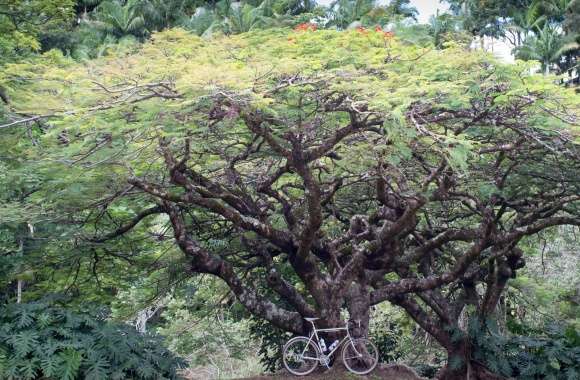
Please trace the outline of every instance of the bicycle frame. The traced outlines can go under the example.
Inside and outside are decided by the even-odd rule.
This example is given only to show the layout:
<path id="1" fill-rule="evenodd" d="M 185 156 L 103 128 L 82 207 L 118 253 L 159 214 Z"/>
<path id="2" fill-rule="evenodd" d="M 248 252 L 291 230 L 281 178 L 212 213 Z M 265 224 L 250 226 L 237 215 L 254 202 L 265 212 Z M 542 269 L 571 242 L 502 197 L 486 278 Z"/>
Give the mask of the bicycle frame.
<path id="1" fill-rule="evenodd" d="M 348 341 L 352 341 L 352 337 L 350 336 L 350 332 L 348 326 L 348 322 L 345 327 L 335 328 L 317 329 L 312 321 L 313 329 L 309 337 L 309 343 L 315 339 L 315 343 L 319 350 L 322 356 L 331 357 L 344 343 Z M 336 332 L 338 331 L 346 331 L 346 336 L 342 338 L 333 350 L 326 354 L 324 353 L 320 344 L 320 337 L 318 336 L 318 332 Z M 322 361 L 320 357 L 315 360 Z M 310 359 L 316 359 L 314 358 L 307 358 Z M 356 346 L 355 349 L 356 352 Z"/>

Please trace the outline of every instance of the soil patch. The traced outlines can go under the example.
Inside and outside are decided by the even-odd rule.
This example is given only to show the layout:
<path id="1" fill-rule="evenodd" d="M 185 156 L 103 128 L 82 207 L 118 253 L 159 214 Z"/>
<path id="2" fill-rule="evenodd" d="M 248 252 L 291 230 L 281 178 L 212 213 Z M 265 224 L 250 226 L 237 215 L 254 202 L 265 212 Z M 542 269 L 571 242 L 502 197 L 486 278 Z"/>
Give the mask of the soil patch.
<path id="1" fill-rule="evenodd" d="M 392 364 L 390 365 L 378 366 L 373 372 L 365 376 L 360 376 L 350 373 L 343 368 L 339 369 L 332 369 L 324 371 L 318 370 L 307 376 L 295 376 L 285 371 L 276 374 L 253 377 L 239 380 L 298 380 L 302 379 L 307 380 L 389 380 L 428 380 L 418 376 L 414 370 L 402 364 Z"/>

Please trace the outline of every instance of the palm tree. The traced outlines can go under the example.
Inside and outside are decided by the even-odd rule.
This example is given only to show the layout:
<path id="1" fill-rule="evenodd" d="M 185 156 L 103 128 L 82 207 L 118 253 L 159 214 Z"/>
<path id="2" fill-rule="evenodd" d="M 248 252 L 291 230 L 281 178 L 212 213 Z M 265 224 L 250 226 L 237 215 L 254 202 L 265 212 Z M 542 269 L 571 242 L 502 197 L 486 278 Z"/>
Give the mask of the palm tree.
<path id="1" fill-rule="evenodd" d="M 75 8 L 79 19 L 87 19 L 88 17 L 89 12 L 91 11 L 99 5 L 102 1 L 103 0 L 77 0 Z"/>
<path id="2" fill-rule="evenodd" d="M 432 34 L 434 45 L 439 49 L 445 41 L 445 36 L 451 33 L 456 32 L 460 23 L 457 16 L 452 15 L 448 13 L 439 14 L 437 10 L 437 14 L 432 16 L 429 21 L 430 31 L 431 36 Z"/>
<path id="3" fill-rule="evenodd" d="M 189 19 L 185 20 L 181 23 L 181 26 L 190 31 L 200 36 L 209 36 L 213 31 L 221 26 L 221 19 L 212 11 L 204 7 L 198 7 L 195 12 Z"/>
<path id="4" fill-rule="evenodd" d="M 191 18 L 181 24 L 183 27 L 194 32 L 199 35 L 209 35 L 216 30 L 220 30 L 227 34 L 237 34 L 247 32 L 266 24 L 266 19 L 276 16 L 272 8 L 269 0 L 264 1 L 260 6 L 255 7 L 247 3 L 235 2 L 228 0 L 220 0 L 212 11 L 204 7 L 199 7 Z M 271 16 L 266 17 L 265 14 Z"/>
<path id="5" fill-rule="evenodd" d="M 507 31 L 511 33 L 513 37 L 510 41 L 513 46 L 520 46 L 526 38 L 529 35 L 546 21 L 546 16 L 541 11 L 540 2 L 536 1 L 527 8 L 525 12 L 521 12 L 521 10 L 514 12 L 511 24 L 507 26 Z"/>
<path id="6" fill-rule="evenodd" d="M 226 20 L 226 24 L 228 28 L 227 32 L 235 34 L 247 32 L 252 30 L 261 25 L 263 21 L 262 18 L 262 10 L 257 7 L 253 7 L 246 3 L 233 3 L 230 15 Z"/>
<path id="7" fill-rule="evenodd" d="M 562 21 L 568 9 L 571 7 L 575 0 L 535 0 L 534 3 L 538 4 L 542 12 L 552 20 L 558 22 Z"/>
<path id="8" fill-rule="evenodd" d="M 262 6 L 265 2 L 269 2 L 273 12 L 279 15 L 292 15 L 294 16 L 310 12 L 316 8 L 316 1 L 312 0 L 266 0 L 262 1 L 258 1 L 254 4 L 253 2 L 249 3 L 253 5 L 258 5 Z"/>
<path id="9" fill-rule="evenodd" d="M 138 0 L 129 0 L 124 4 L 118 0 L 102 2 L 97 9 L 96 15 L 97 21 L 96 26 L 99 28 L 116 37 L 122 37 L 128 35 L 133 35 L 137 37 L 141 37 L 147 34 L 145 19 L 138 11 L 136 7 Z"/>
<path id="10" fill-rule="evenodd" d="M 374 9 L 376 5 L 374 0 L 336 0 L 330 5 L 329 14 L 330 21 L 329 24 L 344 30 L 354 23 L 360 20 Z"/>
<path id="11" fill-rule="evenodd" d="M 418 10 L 414 7 L 410 5 L 410 0 L 392 0 L 386 7 L 388 13 L 394 17 L 405 18 L 411 18 L 417 21 Z"/>
<path id="12" fill-rule="evenodd" d="M 559 62 L 563 54 L 567 52 L 578 48 L 578 44 L 574 42 L 568 42 L 561 32 L 560 28 L 546 22 L 543 28 L 536 28 L 536 33 L 527 37 L 523 45 L 515 49 L 517 58 L 527 60 L 536 60 L 540 61 L 545 76 L 549 73 L 551 65 Z"/>
<path id="13" fill-rule="evenodd" d="M 230 16 L 232 11 L 233 3 L 235 3 L 231 0 L 219 0 L 215 5 L 214 11 L 218 17 L 222 18 L 226 18 Z"/>
<path id="14" fill-rule="evenodd" d="M 143 0 L 135 2 L 135 8 L 137 12 L 143 16 L 146 25 L 149 31 L 160 30 L 173 26 L 185 18 L 188 11 L 193 11 L 190 8 L 192 1 L 190 0 Z"/>

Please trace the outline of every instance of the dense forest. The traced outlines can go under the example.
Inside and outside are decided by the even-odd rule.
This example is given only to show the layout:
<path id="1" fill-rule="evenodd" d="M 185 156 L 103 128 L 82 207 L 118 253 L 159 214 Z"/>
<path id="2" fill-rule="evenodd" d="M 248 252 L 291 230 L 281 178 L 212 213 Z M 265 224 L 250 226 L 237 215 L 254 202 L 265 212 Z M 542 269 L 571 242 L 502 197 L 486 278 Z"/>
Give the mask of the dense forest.
<path id="1" fill-rule="evenodd" d="M 289 378 L 284 345 L 291 337 L 311 335 L 313 317 L 318 328 L 351 327 L 350 334 L 375 342 L 379 365 L 368 378 L 403 379 L 580 379 L 580 67 L 580 1 L 574 0 L 449 0 L 423 24 L 412 1 L 339 0 L 319 3 L 308 0 L 205 1 L 193 0 L 0 0 L 0 379 L 168 379 Z M 338 354 L 316 363 L 312 379 L 350 379 Z M 514 62 L 506 62 L 485 49 L 486 40 L 508 45 Z M 323 359 L 326 348 L 317 342 L 312 350 Z M 337 335 L 323 334 L 329 344 Z"/>

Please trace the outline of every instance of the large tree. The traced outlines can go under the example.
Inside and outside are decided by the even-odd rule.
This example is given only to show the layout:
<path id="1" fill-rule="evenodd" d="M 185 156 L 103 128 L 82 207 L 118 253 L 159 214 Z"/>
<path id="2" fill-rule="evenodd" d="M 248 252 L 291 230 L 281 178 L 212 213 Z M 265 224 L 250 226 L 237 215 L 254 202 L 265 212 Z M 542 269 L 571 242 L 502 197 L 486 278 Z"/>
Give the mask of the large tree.
<path id="1" fill-rule="evenodd" d="M 247 311 L 290 333 L 307 334 L 309 327 L 303 317 L 319 316 L 321 326 L 339 326 L 343 309 L 362 322 L 362 335 L 367 333 L 370 306 L 388 301 L 402 308 L 448 352 L 450 364 L 438 376 L 445 379 L 464 379 L 468 370 L 474 378 L 495 378 L 492 372 L 470 357 L 471 343 L 460 322 L 466 311 L 482 317 L 492 316 L 509 279 L 525 264 L 518 244 L 529 236 L 558 225 L 580 225 L 580 161 L 578 155 L 578 96 L 528 73 L 528 65 L 505 66 L 485 55 L 451 47 L 441 51 L 403 44 L 384 32 L 289 32 L 274 30 L 206 41 L 177 30 L 160 33 L 138 51 L 80 65 L 52 53 L 36 66 L 19 65 L 9 68 L 0 81 L 10 92 L 15 106 L 10 120 L 0 129 L 25 136 L 26 125 L 42 134 L 42 143 L 33 148 L 42 159 L 30 165 L 61 167 L 64 180 L 43 183 L 47 206 L 74 193 L 75 204 L 69 211 L 87 223 L 82 238 L 89 244 L 105 246 L 116 239 L 122 242 L 164 241 L 169 234 L 184 257 L 178 262 L 184 274 L 210 274 L 223 280 Z"/>

